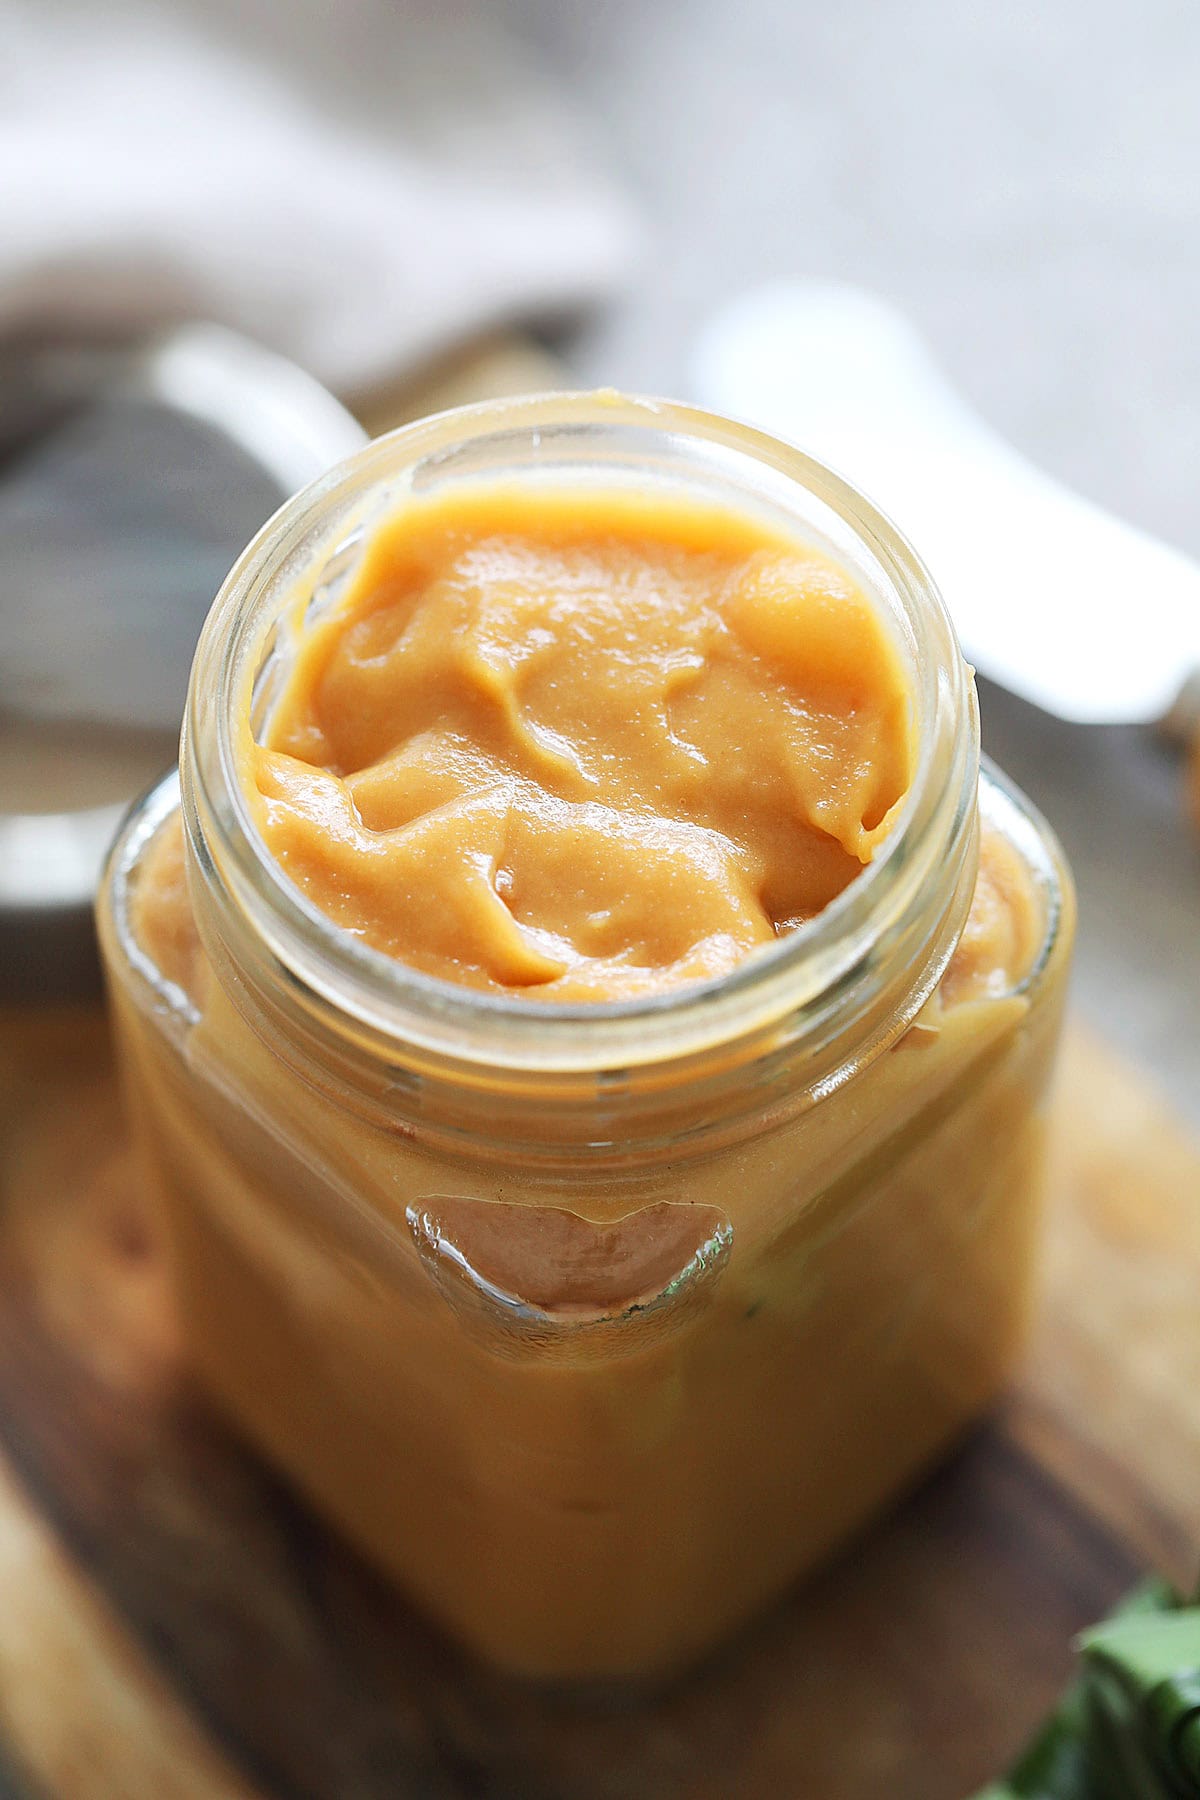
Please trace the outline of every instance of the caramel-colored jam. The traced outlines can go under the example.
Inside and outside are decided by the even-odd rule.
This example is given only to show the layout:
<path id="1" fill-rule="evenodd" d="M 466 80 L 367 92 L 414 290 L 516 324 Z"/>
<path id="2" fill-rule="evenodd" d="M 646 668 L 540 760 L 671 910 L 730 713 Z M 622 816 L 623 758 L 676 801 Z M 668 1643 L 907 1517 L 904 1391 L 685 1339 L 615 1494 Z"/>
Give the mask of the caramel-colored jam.
<path id="1" fill-rule="evenodd" d="M 131 1095 L 165 1219 L 194 1360 L 210 1390 L 319 1506 L 452 1633 L 497 1663 L 536 1677 L 663 1676 L 694 1660 L 875 1513 L 987 1404 L 1009 1369 L 1027 1310 L 1042 1150 L 1041 1099 L 1055 1040 L 1070 936 L 1069 896 L 1055 938 L 1048 891 L 1019 835 L 985 823 L 974 902 L 949 968 L 916 1019 L 886 1021 L 870 1055 L 820 1092 L 801 1054 L 782 1077 L 731 1071 L 747 1124 L 712 1132 L 710 1088 L 672 1090 L 669 1131 L 635 1143 L 618 1092 L 546 1113 L 552 1143 L 510 1123 L 484 1069 L 446 1127 L 436 1086 L 396 1081 L 394 1112 L 348 1102 L 342 1074 L 275 1042 L 220 942 L 176 815 L 153 838 L 132 880 L 128 927 L 166 985 L 141 999 L 110 911 L 100 911 Z M 892 831 L 912 779 L 916 725 L 907 668 L 876 605 L 831 560 L 753 519 L 678 501 L 617 494 L 460 488 L 443 499 L 412 501 L 373 532 L 343 592 L 294 604 L 254 733 L 247 696 L 238 772 L 268 854 L 332 924 L 419 971 L 483 992 L 563 1001 L 626 999 L 725 973 L 834 901 Z"/>
<path id="2" fill-rule="evenodd" d="M 879 610 L 829 558 L 747 516 L 688 502 L 615 493 L 465 487 L 435 500 L 412 501 L 376 531 L 346 592 L 320 616 L 293 620 L 286 679 L 260 745 L 247 738 L 244 773 L 267 845 L 288 875 L 337 925 L 422 971 L 475 987 L 550 1000 L 618 999 L 724 973 L 740 958 L 823 909 L 860 870 L 889 826 L 912 778 L 913 719 L 908 677 Z"/>

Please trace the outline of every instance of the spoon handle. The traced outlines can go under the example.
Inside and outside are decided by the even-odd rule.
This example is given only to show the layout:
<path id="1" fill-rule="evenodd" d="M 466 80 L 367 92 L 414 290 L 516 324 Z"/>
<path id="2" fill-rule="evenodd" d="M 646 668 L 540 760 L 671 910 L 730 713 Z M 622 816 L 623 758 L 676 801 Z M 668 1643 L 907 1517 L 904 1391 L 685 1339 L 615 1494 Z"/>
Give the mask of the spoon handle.
<path id="1" fill-rule="evenodd" d="M 749 420 L 796 442 L 845 474 L 903 527 L 943 591 L 968 656 L 989 676 L 1054 714 L 1084 723 L 1163 720 L 1200 666 L 1200 568 L 1191 559 L 1080 497 L 1023 458 L 977 416 L 947 380 L 922 338 L 892 306 L 856 287 L 795 281 L 754 291 L 710 320 L 696 347 L 692 376 L 701 403 Z M 1200 709 L 1179 707 L 1193 723 Z"/>

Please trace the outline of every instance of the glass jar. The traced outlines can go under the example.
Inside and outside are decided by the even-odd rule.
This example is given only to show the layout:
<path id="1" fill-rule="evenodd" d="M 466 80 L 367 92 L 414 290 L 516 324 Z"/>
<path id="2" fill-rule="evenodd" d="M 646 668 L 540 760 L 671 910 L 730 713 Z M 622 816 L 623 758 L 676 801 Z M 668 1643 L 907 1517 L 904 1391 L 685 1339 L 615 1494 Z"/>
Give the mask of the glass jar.
<path id="1" fill-rule="evenodd" d="M 1058 1028 L 1073 920 L 1069 880 L 1053 837 L 1020 796 L 979 761 L 974 689 L 942 604 L 910 547 L 862 497 L 823 466 L 758 432 L 680 407 L 595 394 L 540 397 L 445 413 L 372 444 L 287 504 L 250 545 L 218 596 L 195 657 L 179 770 L 131 815 L 114 850 L 100 904 L 101 935 L 133 1116 L 163 1217 L 195 1365 L 214 1396 L 317 1505 L 455 1636 L 503 1667 L 541 1678 L 663 1676 L 691 1662 L 878 1511 L 986 1406 L 1009 1370 L 1029 1307 L 1049 1068 Z M 555 1006 L 457 988 L 408 969 L 337 929 L 290 884 L 257 837 L 237 776 L 238 746 L 268 718 L 298 612 L 335 601 L 376 519 L 404 498 L 479 478 L 686 490 L 781 522 L 836 555 L 880 605 L 911 672 L 919 749 L 915 777 L 898 823 L 869 866 L 826 911 L 715 982 L 621 1003 Z M 1018 964 L 964 986 L 955 973 L 977 876 L 981 832 L 1023 897 L 1026 943 Z M 173 889 L 178 907 L 167 930 L 146 930 L 146 903 Z"/>

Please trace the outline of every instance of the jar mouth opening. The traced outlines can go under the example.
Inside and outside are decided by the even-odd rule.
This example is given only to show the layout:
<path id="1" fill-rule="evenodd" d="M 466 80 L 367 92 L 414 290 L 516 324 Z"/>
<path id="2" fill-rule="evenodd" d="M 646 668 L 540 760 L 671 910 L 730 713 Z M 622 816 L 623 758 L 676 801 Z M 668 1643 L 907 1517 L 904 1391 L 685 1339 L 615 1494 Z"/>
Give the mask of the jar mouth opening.
<path id="1" fill-rule="evenodd" d="M 193 665 L 181 755 L 185 821 L 210 889 L 242 913 L 277 977 L 308 1007 L 331 1011 L 401 1050 L 416 1044 L 463 1061 L 566 1071 L 640 1065 L 703 1050 L 817 1007 L 852 1004 L 852 989 L 886 953 L 889 920 L 896 928 L 919 907 L 923 883 L 953 875 L 969 848 L 978 757 L 972 684 L 943 601 L 921 561 L 892 523 L 847 481 L 806 453 L 753 428 L 678 403 L 602 392 L 559 392 L 460 408 L 418 421 L 380 438 L 305 488 L 267 522 L 228 576 L 206 623 Z M 893 628 L 912 678 L 917 748 L 912 779 L 891 828 L 873 856 L 829 905 L 773 943 L 754 950 L 723 975 L 621 1000 L 563 1002 L 489 993 L 424 973 L 342 931 L 287 878 L 258 831 L 238 768 L 239 719 L 274 619 L 299 582 L 384 503 L 436 483 L 488 473 L 487 456 L 506 455 L 537 474 L 563 455 L 577 454 L 593 488 L 615 471 L 620 456 L 603 442 L 617 434 L 626 459 L 644 457 L 648 476 L 678 488 L 705 481 L 734 505 L 756 501 L 848 565 Z M 513 462 L 490 470 L 513 479 Z"/>

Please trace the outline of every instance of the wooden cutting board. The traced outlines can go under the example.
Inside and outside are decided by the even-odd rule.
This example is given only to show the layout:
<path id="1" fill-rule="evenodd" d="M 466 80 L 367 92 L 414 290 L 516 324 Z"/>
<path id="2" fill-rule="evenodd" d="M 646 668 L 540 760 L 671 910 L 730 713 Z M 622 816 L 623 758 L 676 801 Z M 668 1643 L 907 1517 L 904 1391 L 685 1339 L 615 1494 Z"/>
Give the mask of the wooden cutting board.
<path id="1" fill-rule="evenodd" d="M 103 1016 L 81 1011 L 0 1018 L 0 1795 L 78 1800 L 443 1800 L 878 1800 L 959 1800 L 1004 1763 L 1050 1703 L 1068 1668 L 1068 1641 L 1149 1564 L 1189 1581 L 1200 1536 L 1200 1154 L 1141 1081 L 1078 1031 L 1069 1038 L 1061 1081 L 1043 1299 L 1030 1353 L 1005 1403 L 953 1460 L 886 1521 L 685 1686 L 641 1704 L 551 1699 L 467 1665 L 329 1533 L 193 1393 L 157 1245 L 125 1144 Z"/>

